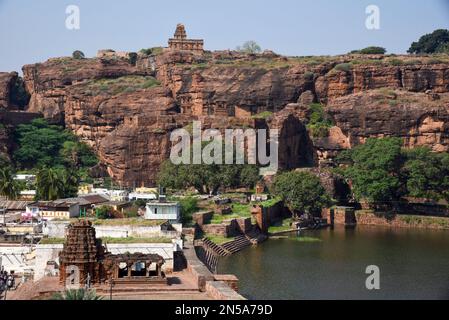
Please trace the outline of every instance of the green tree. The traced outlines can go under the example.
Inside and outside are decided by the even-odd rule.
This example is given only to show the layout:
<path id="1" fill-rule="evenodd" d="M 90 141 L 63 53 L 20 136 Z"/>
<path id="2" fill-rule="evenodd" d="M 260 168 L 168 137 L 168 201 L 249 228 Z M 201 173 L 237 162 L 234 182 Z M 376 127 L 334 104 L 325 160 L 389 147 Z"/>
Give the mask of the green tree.
<path id="1" fill-rule="evenodd" d="M 250 40 L 251 41 L 246 41 L 241 47 L 237 47 L 237 51 L 241 51 L 242 52 L 251 54 L 260 53 L 262 50 L 260 46 L 254 41 Z"/>
<path id="2" fill-rule="evenodd" d="M 297 217 L 303 214 L 309 214 L 316 215 L 321 213 L 322 208 L 330 204 L 330 198 L 321 184 L 319 178 L 309 172 L 303 172 L 293 171 L 291 172 L 285 172 L 276 176 L 272 187 L 272 192 L 283 200 L 295 217 Z"/>
<path id="3" fill-rule="evenodd" d="M 449 30 L 443 29 L 438 29 L 431 33 L 423 36 L 416 42 L 412 43 L 410 49 L 409 47 L 408 53 L 415 54 L 421 54 L 425 53 L 429 54 L 433 53 L 444 52 L 448 48 L 449 40 Z"/>
<path id="4" fill-rule="evenodd" d="M 9 167 L 2 167 L 4 168 L 0 168 L 0 195 L 4 196 L 8 199 L 10 200 L 14 200 L 19 196 L 20 192 L 20 188 L 18 183 L 14 179 L 14 174 L 11 168 Z"/>
<path id="5" fill-rule="evenodd" d="M 98 161 L 95 155 L 87 144 L 80 142 L 77 137 L 60 126 L 50 125 L 43 118 L 33 120 L 30 124 L 23 124 L 18 126 L 15 130 L 14 135 L 15 141 L 18 146 L 13 156 L 17 167 L 21 169 L 32 169 L 46 167 L 67 167 L 81 171 L 85 170 L 96 165 Z"/>
<path id="6" fill-rule="evenodd" d="M 75 59 L 84 59 L 85 57 L 85 56 L 83 52 L 79 50 L 75 50 L 72 54 L 72 58 Z"/>
<path id="7" fill-rule="evenodd" d="M 240 184 L 245 187 L 250 189 L 255 187 L 256 183 L 260 180 L 259 168 L 257 166 L 251 165 L 246 165 L 241 168 L 239 176 L 240 178 Z"/>
<path id="8" fill-rule="evenodd" d="M 410 150 L 404 151 L 404 154 L 407 159 L 403 168 L 402 171 L 403 176 L 405 176 L 408 195 L 412 197 L 417 197 L 436 200 L 444 199 L 449 200 L 449 153 L 433 153 L 429 148 L 423 147 Z"/>
<path id="9" fill-rule="evenodd" d="M 191 222 L 192 220 L 192 214 L 199 210 L 198 203 L 198 199 L 194 197 L 186 197 L 184 198 L 179 199 L 179 201 L 181 208 L 181 212 L 182 220 L 183 224 L 187 224 Z"/>
<path id="10" fill-rule="evenodd" d="M 51 300 L 101 300 L 103 299 L 95 294 L 97 293 L 93 290 L 79 289 L 72 289 L 68 290 L 63 291 L 65 292 L 56 293 L 52 296 Z"/>
<path id="11" fill-rule="evenodd" d="M 226 165 L 204 164 L 176 165 L 172 164 L 170 160 L 166 160 L 161 166 L 158 176 L 158 184 L 165 187 L 176 189 L 183 189 L 192 187 L 202 194 L 216 194 L 220 188 L 253 187 L 259 178 L 259 172 L 257 166 L 253 165 Z"/>
<path id="12" fill-rule="evenodd" d="M 379 139 L 368 139 L 365 144 L 356 147 L 343 155 L 344 160 L 350 164 L 346 169 L 342 170 L 342 174 L 352 182 L 352 190 L 356 199 L 360 201 L 363 199 L 373 202 L 383 202 L 399 199 L 402 194 L 401 189 L 401 184 L 400 169 L 403 163 L 403 158 L 401 152 L 402 139 L 397 138 L 383 138 Z"/>
<path id="13" fill-rule="evenodd" d="M 38 171 L 36 178 L 37 198 L 41 200 L 53 200 L 65 197 L 66 185 L 67 181 L 65 175 L 64 170 L 51 168 L 43 168 Z"/>

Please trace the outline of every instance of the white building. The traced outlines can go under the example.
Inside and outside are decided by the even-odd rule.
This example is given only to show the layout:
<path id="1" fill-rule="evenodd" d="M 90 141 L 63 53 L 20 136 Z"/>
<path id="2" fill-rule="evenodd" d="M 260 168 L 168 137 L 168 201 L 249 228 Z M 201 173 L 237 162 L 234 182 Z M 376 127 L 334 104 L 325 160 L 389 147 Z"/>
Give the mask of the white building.
<path id="1" fill-rule="evenodd" d="M 153 201 L 151 201 L 146 204 L 146 209 L 145 213 L 144 218 L 150 220 L 167 220 L 170 222 L 178 222 L 180 219 L 180 206 L 178 202 Z"/>

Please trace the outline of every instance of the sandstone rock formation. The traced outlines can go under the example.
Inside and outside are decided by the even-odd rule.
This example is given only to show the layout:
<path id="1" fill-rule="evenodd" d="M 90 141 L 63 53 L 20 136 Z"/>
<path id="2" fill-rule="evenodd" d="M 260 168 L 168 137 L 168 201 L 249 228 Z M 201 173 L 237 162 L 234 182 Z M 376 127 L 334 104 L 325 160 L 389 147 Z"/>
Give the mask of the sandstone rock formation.
<path id="1" fill-rule="evenodd" d="M 6 73 L 8 72 L 0 72 L 0 109 L 6 109 L 10 107 L 10 99 L 11 87 L 14 81 L 17 79 L 18 75 L 16 72 Z"/>
<path id="2" fill-rule="evenodd" d="M 118 183 L 128 186 L 147 185 L 154 182 L 160 163 L 169 156 L 170 148 L 170 131 L 187 126 L 194 120 L 202 120 L 204 128 L 265 128 L 278 129 L 280 133 L 279 160 L 281 167 L 290 169 L 303 166 L 332 165 L 332 159 L 340 151 L 364 142 L 367 137 L 398 136 L 404 138 L 404 145 L 410 147 L 426 145 L 439 152 L 447 151 L 449 147 L 448 111 L 449 107 L 449 58 L 397 56 L 380 56 L 364 57 L 353 55 L 330 57 L 313 57 L 287 58 L 268 52 L 261 54 L 246 54 L 234 51 L 196 52 L 181 50 L 164 50 L 156 54 L 140 53 L 134 62 L 125 55 L 112 52 L 92 59 L 59 58 L 23 67 L 25 86 L 31 97 L 26 111 L 40 113 L 52 122 L 63 124 L 94 148 L 107 171 Z M 326 137 L 310 137 L 307 127 L 312 102 L 322 102 L 335 125 Z M 0 73 L 0 105 L 9 106 L 9 84 L 15 75 Z"/>

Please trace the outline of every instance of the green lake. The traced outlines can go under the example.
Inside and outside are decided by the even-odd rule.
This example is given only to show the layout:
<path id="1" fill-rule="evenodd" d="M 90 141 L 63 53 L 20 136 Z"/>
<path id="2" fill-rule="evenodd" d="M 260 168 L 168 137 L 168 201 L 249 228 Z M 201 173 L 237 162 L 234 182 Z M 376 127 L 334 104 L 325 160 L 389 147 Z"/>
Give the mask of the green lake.
<path id="1" fill-rule="evenodd" d="M 410 229 L 398 229 L 383 227 L 358 226 L 354 229 L 339 228 L 302 232 L 299 237 L 295 234 L 290 234 L 286 239 L 271 239 L 260 245 L 246 249 L 229 257 L 221 258 L 218 269 L 219 273 L 234 274 L 238 276 L 240 293 L 249 299 L 449 299 L 449 231 Z M 377 265 L 380 270 L 380 290 L 368 290 L 365 285 L 368 274 L 364 273 L 369 265 Z"/>

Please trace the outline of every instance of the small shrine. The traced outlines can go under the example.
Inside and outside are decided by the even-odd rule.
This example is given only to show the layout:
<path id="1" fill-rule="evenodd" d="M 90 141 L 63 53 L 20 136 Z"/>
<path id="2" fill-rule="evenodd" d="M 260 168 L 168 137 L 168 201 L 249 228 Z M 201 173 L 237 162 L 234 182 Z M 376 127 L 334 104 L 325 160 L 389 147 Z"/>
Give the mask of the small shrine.
<path id="1" fill-rule="evenodd" d="M 187 39 L 187 35 L 183 24 L 178 24 L 173 38 L 170 38 L 168 42 L 169 48 L 171 50 L 183 50 L 192 51 L 198 53 L 203 53 L 204 40 L 194 39 Z"/>

